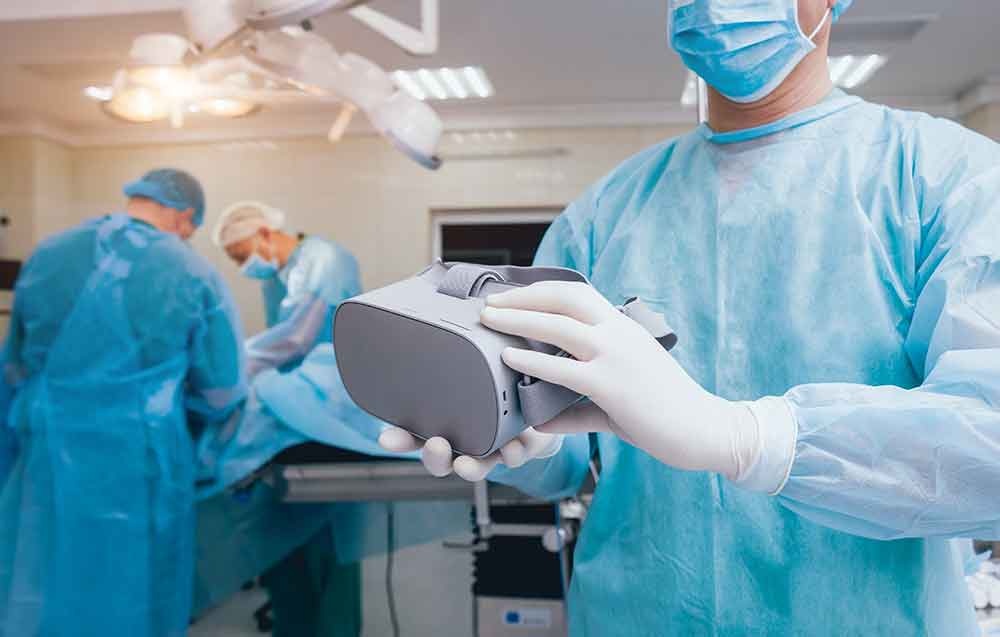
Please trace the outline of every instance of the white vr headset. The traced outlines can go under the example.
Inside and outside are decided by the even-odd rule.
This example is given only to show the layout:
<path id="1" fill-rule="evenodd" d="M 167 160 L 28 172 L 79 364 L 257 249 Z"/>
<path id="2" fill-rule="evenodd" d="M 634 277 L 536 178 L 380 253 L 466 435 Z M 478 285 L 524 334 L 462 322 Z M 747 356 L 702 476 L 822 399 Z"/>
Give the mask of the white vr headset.
<path id="1" fill-rule="evenodd" d="M 496 266 L 437 262 L 416 276 L 350 299 L 340 305 L 335 317 L 334 342 L 338 367 L 349 396 L 365 411 L 425 439 L 440 436 L 448 440 L 457 452 L 481 458 L 495 451 L 527 428 L 547 422 L 584 397 L 565 387 L 529 378 L 505 366 L 500 357 L 506 347 L 529 348 L 553 354 L 562 353 L 552 346 L 493 331 L 478 321 L 486 296 L 545 280 L 587 282 L 585 276 L 569 268 Z M 648 330 L 669 351 L 678 339 L 659 314 L 654 313 L 638 299 L 631 299 L 619 309 Z"/>

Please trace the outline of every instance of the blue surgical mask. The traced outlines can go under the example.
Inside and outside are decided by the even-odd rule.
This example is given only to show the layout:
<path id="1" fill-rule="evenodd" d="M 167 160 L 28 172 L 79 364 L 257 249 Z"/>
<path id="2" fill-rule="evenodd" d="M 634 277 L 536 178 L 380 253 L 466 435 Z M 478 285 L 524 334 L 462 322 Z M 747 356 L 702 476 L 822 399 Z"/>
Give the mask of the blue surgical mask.
<path id="1" fill-rule="evenodd" d="M 279 273 L 279 266 L 273 258 L 269 261 L 262 258 L 255 252 L 250 255 L 242 265 L 240 269 L 242 274 L 250 278 L 264 280 L 273 278 Z"/>
<path id="2" fill-rule="evenodd" d="M 813 40 L 832 14 L 829 9 L 810 35 L 803 34 L 798 21 L 798 0 L 669 0 L 669 31 L 671 45 L 680 56 L 687 67 L 726 98 L 735 102 L 748 103 L 758 101 L 774 91 L 815 47 Z"/>

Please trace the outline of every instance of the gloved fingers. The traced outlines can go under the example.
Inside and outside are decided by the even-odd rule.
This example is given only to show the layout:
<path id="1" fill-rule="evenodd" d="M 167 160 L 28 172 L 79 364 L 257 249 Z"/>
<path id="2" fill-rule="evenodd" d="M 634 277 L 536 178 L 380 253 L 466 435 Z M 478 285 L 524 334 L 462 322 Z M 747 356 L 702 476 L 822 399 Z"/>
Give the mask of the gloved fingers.
<path id="1" fill-rule="evenodd" d="M 602 409 L 592 402 L 588 401 L 583 401 L 564 411 L 551 420 L 534 428 L 541 432 L 552 434 L 567 434 L 597 432 L 602 433 L 616 433 L 611 425 L 610 418 Z"/>
<path id="2" fill-rule="evenodd" d="M 481 317 L 482 323 L 491 329 L 553 345 L 567 352 L 579 360 L 589 360 L 597 354 L 597 346 L 593 327 L 564 315 L 514 309 L 487 307 L 482 310 Z"/>
<path id="3" fill-rule="evenodd" d="M 558 452 L 561 447 L 563 436 L 538 432 L 531 428 L 528 428 L 500 449 L 502 463 L 511 468 L 517 468 L 531 460 L 550 457 Z"/>
<path id="4" fill-rule="evenodd" d="M 522 432 L 518 438 L 525 447 L 528 459 L 538 459 L 551 457 L 557 453 L 561 449 L 564 436 L 557 434 L 552 434 L 538 431 L 533 428 L 529 428 Z"/>
<path id="5" fill-rule="evenodd" d="M 567 316 L 589 325 L 595 325 L 616 315 L 617 311 L 610 303 L 588 284 L 575 282 L 553 281 L 543 281 L 527 286 L 487 297 L 486 303 L 489 307 L 526 310 Z"/>
<path id="6" fill-rule="evenodd" d="M 381 447 L 388 451 L 398 453 L 406 453 L 419 450 L 424 445 L 423 441 L 404 430 L 397 427 L 389 426 L 378 436 L 378 442 Z"/>
<path id="7" fill-rule="evenodd" d="M 571 358 L 551 355 L 523 349 L 508 347 L 502 352 L 502 360 L 511 368 L 528 376 L 564 386 L 583 395 L 590 395 L 590 386 L 586 363 Z"/>
<path id="8" fill-rule="evenodd" d="M 500 452 L 503 463 L 510 468 L 516 468 L 521 466 L 529 459 L 526 446 L 518 436 L 506 444 L 501 447 Z"/>
<path id="9" fill-rule="evenodd" d="M 489 473 L 501 460 L 501 455 L 498 451 L 484 458 L 476 458 L 468 456 L 461 456 L 455 460 L 454 465 L 455 473 L 465 480 L 472 482 L 477 482 L 483 480 Z"/>
<path id="10" fill-rule="evenodd" d="M 449 442 L 443 438 L 439 437 L 434 437 L 427 440 L 422 449 L 421 458 L 424 465 L 428 472 L 437 477 L 444 477 L 450 475 L 453 469 L 452 448 Z"/>

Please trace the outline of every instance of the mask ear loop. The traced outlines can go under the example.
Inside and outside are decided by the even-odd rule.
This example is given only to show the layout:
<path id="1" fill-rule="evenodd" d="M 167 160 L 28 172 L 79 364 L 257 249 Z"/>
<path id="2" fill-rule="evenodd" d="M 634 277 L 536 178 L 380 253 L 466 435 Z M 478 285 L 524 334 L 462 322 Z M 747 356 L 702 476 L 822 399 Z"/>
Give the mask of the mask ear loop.
<path id="1" fill-rule="evenodd" d="M 270 237 L 267 242 L 268 254 L 267 259 L 268 263 L 276 263 L 274 252 L 273 245 Z"/>
<path id="2" fill-rule="evenodd" d="M 816 36 L 821 30 L 824 26 L 830 17 L 832 13 L 832 9 L 828 8 L 819 24 L 815 28 L 812 33 L 808 36 L 808 40 L 812 43 Z"/>

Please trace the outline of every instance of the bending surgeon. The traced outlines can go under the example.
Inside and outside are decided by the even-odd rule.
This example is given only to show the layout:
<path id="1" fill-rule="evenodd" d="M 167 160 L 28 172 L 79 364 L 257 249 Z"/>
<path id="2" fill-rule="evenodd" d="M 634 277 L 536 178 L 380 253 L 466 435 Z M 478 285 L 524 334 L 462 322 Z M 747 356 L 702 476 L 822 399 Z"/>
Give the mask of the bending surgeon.
<path id="1" fill-rule="evenodd" d="M 125 186 L 126 212 L 93 219 L 43 241 L 24 266 L 16 284 L 11 325 L 3 355 L 0 382 L 0 422 L 17 443 L 0 486 L 0 636 L 25 637 L 44 635 L 127 635 L 139 637 L 183 636 L 190 618 L 194 555 L 196 450 L 200 438 L 214 436 L 229 426 L 245 394 L 237 313 L 218 273 L 185 243 L 203 220 L 205 201 L 200 184 L 186 172 L 160 168 Z"/>
<path id="2" fill-rule="evenodd" d="M 360 275 L 356 260 L 346 249 L 335 243 L 316 237 L 299 238 L 282 230 L 286 220 L 283 212 L 259 202 L 239 202 L 226 209 L 218 219 L 212 239 L 238 265 L 245 276 L 260 282 L 268 328 L 245 342 L 248 373 L 253 383 L 253 391 L 282 422 L 312 440 L 370 455 L 397 455 L 382 448 L 375 442 L 385 425 L 358 408 L 350 399 L 340 379 L 332 344 L 333 317 L 341 301 L 361 293 Z"/>
<path id="3" fill-rule="evenodd" d="M 578 284 L 543 283 L 489 298 L 481 320 L 494 329 L 550 343 L 571 353 L 576 360 L 514 349 L 504 352 L 504 362 L 520 372 L 570 387 L 590 398 L 489 458 L 452 457 L 449 442 L 439 438 L 422 443 L 400 429 L 384 432 L 381 444 L 393 450 L 420 449 L 430 472 L 503 482 L 540 496 L 558 498 L 578 490 L 593 451 L 601 461 L 600 481 L 578 545 L 569 599 L 571 635 L 590 635 L 901 634 L 942 636 L 979 635 L 962 572 L 962 558 L 949 537 L 1000 538 L 1000 145 L 949 121 L 868 103 L 831 87 L 827 62 L 831 26 L 850 0 L 670 0 L 669 40 L 685 64 L 709 84 L 709 122 L 630 158 L 580 197 L 553 223 L 537 253 L 537 264 L 573 267 L 587 275 L 600 294 Z M 639 296 L 676 328 L 681 340 L 671 355 L 611 305 Z"/>
<path id="4" fill-rule="evenodd" d="M 249 375 L 255 379 L 255 390 L 266 404 L 267 388 L 287 380 L 276 372 L 296 370 L 316 345 L 331 346 L 333 314 L 341 301 L 361 292 L 358 266 L 353 256 L 337 244 L 312 237 L 302 240 L 281 230 L 285 222 L 284 212 L 258 202 L 238 202 L 223 211 L 212 238 L 239 266 L 244 275 L 260 281 L 264 300 L 268 329 L 245 342 Z M 262 580 L 272 596 L 275 636 L 331 635 L 359 636 L 361 623 L 360 562 L 338 563 L 332 522 L 327 522 L 305 543 L 264 574 Z M 275 392 L 280 405 L 300 400 L 303 394 L 290 388 Z M 333 358 L 332 370 L 320 368 L 338 378 Z M 337 394 L 326 398 L 336 402 Z M 288 415 L 279 409 L 279 417 Z"/>
<path id="5" fill-rule="evenodd" d="M 249 431 L 257 431 L 270 420 L 278 419 L 282 432 L 292 433 L 299 438 L 282 446 L 310 440 L 368 455 L 416 459 L 417 454 L 388 452 L 376 442 L 386 425 L 358 408 L 350 399 L 340 379 L 332 343 L 333 316 L 340 302 L 362 292 L 357 262 L 345 248 L 314 236 L 302 240 L 284 231 L 285 213 L 259 202 L 239 202 L 223 211 L 212 238 L 241 268 L 243 274 L 261 282 L 268 328 L 245 342 L 253 403 L 259 408 L 247 413 Z M 360 559 L 392 549 L 385 544 L 386 507 L 394 507 L 400 522 L 397 546 L 419 544 L 437 539 L 467 527 L 467 507 L 446 503 L 341 503 L 330 506 L 309 540 L 263 576 L 272 596 L 276 636 L 331 635 L 358 635 L 361 621 Z M 294 535 L 281 532 L 283 540 Z"/>

